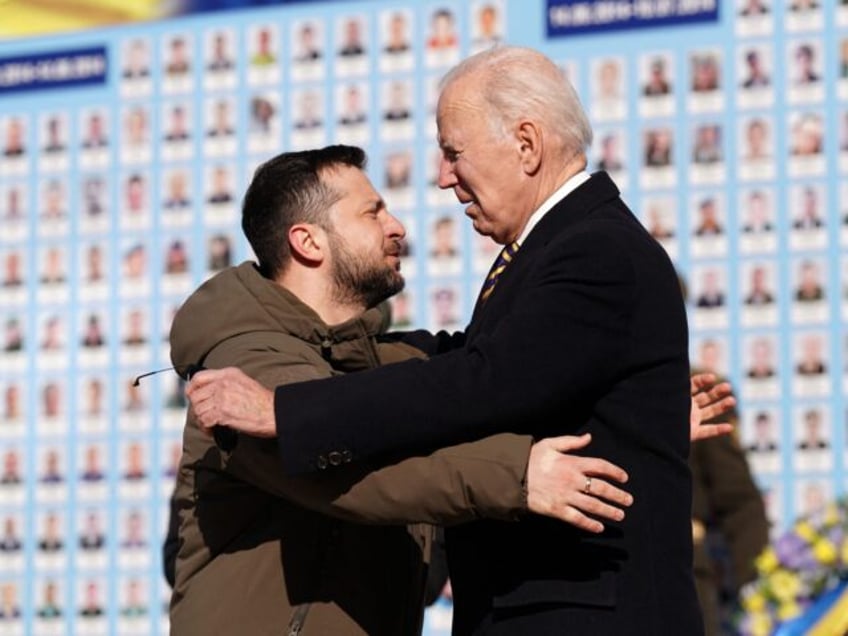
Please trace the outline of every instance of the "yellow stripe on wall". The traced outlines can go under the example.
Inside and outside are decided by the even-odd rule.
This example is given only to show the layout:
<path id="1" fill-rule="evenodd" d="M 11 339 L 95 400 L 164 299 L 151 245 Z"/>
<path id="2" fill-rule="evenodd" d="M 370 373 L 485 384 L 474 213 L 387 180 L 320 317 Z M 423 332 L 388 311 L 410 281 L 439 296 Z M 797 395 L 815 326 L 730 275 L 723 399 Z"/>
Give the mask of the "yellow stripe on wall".
<path id="1" fill-rule="evenodd" d="M 148 20 L 162 17 L 175 11 L 181 3 L 177 0 L 0 0 L 0 37 L 15 37 L 30 36 L 89 28 L 118 23 Z"/>

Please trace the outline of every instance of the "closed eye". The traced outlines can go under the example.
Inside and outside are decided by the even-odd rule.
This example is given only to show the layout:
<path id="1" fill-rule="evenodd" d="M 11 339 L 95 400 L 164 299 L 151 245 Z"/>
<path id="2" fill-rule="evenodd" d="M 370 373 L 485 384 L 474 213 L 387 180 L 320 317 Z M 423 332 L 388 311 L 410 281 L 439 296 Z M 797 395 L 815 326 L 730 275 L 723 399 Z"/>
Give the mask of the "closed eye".
<path id="1" fill-rule="evenodd" d="M 443 148 L 442 151 L 444 157 L 447 161 L 451 163 L 455 163 L 459 158 L 460 152 L 454 149 L 448 148 Z"/>
<path id="2" fill-rule="evenodd" d="M 386 206 L 383 200 L 377 200 L 367 209 L 363 210 L 363 214 L 374 217 L 378 216 L 381 212 L 386 210 Z"/>

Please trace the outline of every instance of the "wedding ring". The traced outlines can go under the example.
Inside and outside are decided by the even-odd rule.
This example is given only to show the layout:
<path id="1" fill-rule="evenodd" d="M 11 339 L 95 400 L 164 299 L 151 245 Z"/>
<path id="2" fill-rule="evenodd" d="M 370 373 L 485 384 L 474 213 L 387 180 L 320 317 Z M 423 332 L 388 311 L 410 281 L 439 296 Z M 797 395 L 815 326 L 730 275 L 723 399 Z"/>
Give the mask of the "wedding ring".
<path id="1" fill-rule="evenodd" d="M 592 479 L 591 477 L 586 477 L 585 486 L 584 484 L 583 492 L 586 494 L 590 494 Z"/>

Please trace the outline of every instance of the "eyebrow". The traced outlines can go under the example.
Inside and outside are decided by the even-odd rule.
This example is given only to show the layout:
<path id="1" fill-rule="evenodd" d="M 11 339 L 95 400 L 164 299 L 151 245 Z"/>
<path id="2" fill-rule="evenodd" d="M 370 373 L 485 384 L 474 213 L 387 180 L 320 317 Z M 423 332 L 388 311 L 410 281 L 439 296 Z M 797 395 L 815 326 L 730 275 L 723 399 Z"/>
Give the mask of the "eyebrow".
<path id="1" fill-rule="evenodd" d="M 377 198 L 366 203 L 363 209 L 363 212 L 379 211 L 386 208 L 385 201 L 381 198 Z"/>
<path id="2" fill-rule="evenodd" d="M 457 153 L 461 152 L 456 146 L 455 144 L 439 136 L 438 138 L 438 144 L 440 149 L 444 154 L 445 152 L 452 153 Z"/>

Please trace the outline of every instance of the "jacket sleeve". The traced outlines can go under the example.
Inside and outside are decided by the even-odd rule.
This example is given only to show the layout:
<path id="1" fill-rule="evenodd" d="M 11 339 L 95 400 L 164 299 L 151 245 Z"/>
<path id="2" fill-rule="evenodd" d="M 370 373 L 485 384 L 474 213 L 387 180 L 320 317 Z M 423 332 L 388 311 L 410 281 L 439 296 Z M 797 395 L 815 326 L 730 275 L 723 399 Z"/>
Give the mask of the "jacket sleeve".
<path id="1" fill-rule="evenodd" d="M 732 562 L 735 584 L 739 586 L 753 579 L 756 575 L 754 560 L 768 542 L 768 523 L 762 498 L 752 478 L 744 453 L 733 436 L 721 436 L 693 444 L 691 461 L 694 477 L 698 480 L 693 485 L 693 514 L 703 522 L 717 526 L 728 548 Z"/>
<path id="2" fill-rule="evenodd" d="M 242 436 L 231 453 L 221 453 L 223 465 L 230 474 L 270 493 L 321 513 L 362 523 L 393 524 L 420 522 L 448 525 L 480 518 L 514 519 L 527 508 L 524 484 L 532 437 L 507 434 L 439 450 L 427 456 L 413 457 L 380 467 L 362 464 L 348 464 L 332 471 L 288 478 L 281 467 L 275 441 Z M 267 386 L 324 376 L 330 372 L 320 359 L 294 358 L 281 353 L 281 348 L 234 338 L 217 347 L 204 361 L 210 369 L 233 364 Z"/>
<path id="3" fill-rule="evenodd" d="M 553 409 L 564 410 L 611 385 L 620 369 L 608 361 L 625 359 L 628 354 L 630 318 L 634 310 L 636 285 L 626 237 L 600 229 L 580 232 L 560 239 L 532 257 L 539 260 L 519 300 L 491 332 L 479 335 L 462 347 L 425 361 L 415 360 L 323 381 L 277 387 L 275 394 L 277 437 L 285 471 L 294 474 L 315 470 L 317 459 L 331 452 L 348 451 L 358 462 L 393 452 L 413 453 L 418 450 L 454 444 L 503 432 L 527 433 Z"/>

